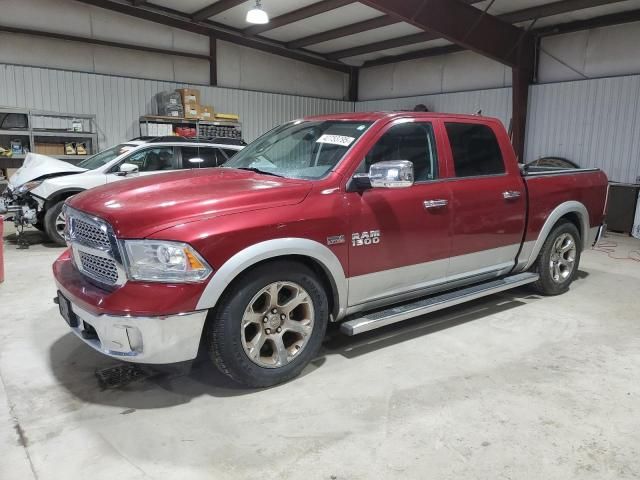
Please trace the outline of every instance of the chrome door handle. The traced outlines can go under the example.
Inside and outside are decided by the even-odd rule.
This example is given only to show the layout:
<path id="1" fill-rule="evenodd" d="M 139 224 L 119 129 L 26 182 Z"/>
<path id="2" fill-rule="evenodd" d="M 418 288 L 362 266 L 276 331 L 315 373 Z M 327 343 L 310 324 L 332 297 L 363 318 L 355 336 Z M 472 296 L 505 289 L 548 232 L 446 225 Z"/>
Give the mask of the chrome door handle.
<path id="1" fill-rule="evenodd" d="M 521 196 L 521 192 L 517 191 L 506 191 L 502 193 L 502 195 L 505 200 L 516 199 L 520 197 Z"/>
<path id="2" fill-rule="evenodd" d="M 423 202 L 424 207 L 427 209 L 440 208 L 444 207 L 448 205 L 448 200 L 444 199 L 439 199 L 435 200 L 427 200 Z"/>

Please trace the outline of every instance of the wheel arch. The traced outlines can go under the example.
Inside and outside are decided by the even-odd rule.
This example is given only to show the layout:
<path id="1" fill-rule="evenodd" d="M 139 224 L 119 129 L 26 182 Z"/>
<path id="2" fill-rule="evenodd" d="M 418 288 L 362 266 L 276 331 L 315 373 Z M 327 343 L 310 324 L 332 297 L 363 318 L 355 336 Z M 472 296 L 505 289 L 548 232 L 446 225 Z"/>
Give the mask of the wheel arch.
<path id="1" fill-rule="evenodd" d="M 518 259 L 518 270 L 526 270 L 530 268 L 537 258 L 546 240 L 553 229 L 560 221 L 566 220 L 574 224 L 580 234 L 580 242 L 581 250 L 583 250 L 588 241 L 590 224 L 588 211 L 583 203 L 576 201 L 567 201 L 557 206 L 548 216 L 536 240 L 530 243 L 529 248 L 523 247 L 522 251 Z"/>
<path id="2" fill-rule="evenodd" d="M 306 265 L 314 271 L 327 288 L 333 320 L 340 320 L 346 311 L 347 291 L 347 281 L 340 261 L 330 249 L 318 242 L 312 240 L 300 238 L 282 238 L 257 243 L 238 252 L 216 270 L 214 266 L 214 273 L 204 290 L 197 304 L 197 309 L 209 309 L 216 306 L 220 298 L 233 282 L 243 273 L 250 269 L 267 262 L 284 259 L 298 261 Z"/>
<path id="3" fill-rule="evenodd" d="M 54 205 L 61 201 L 65 200 L 70 197 L 79 193 L 85 191 L 85 189 L 77 188 L 65 188 L 57 191 L 52 195 L 45 200 L 44 209 L 46 211 Z"/>

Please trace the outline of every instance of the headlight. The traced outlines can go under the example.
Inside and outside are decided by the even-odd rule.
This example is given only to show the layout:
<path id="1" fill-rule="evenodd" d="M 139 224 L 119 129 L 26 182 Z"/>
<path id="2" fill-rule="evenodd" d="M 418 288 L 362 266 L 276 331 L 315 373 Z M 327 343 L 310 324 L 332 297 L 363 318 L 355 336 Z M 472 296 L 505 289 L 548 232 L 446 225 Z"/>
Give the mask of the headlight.
<path id="1" fill-rule="evenodd" d="M 178 242 L 147 240 L 124 240 L 124 247 L 126 254 L 129 277 L 134 280 L 165 282 L 198 282 L 207 278 L 212 271 L 211 267 L 207 263 L 190 245 Z"/>
<path id="2" fill-rule="evenodd" d="M 39 181 L 35 181 L 27 182 L 20 186 L 15 192 L 19 194 L 27 192 L 32 190 L 39 186 L 43 181 L 41 180 Z"/>

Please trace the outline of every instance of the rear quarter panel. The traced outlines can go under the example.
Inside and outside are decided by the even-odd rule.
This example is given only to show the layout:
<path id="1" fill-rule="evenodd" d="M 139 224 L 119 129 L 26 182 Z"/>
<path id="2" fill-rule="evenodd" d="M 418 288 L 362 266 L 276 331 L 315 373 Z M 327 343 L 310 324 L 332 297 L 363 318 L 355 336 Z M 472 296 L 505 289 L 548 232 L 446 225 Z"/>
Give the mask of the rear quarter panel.
<path id="1" fill-rule="evenodd" d="M 583 171 L 585 172 L 565 173 L 552 175 L 524 176 L 528 191 L 529 211 L 525 241 L 536 241 L 545 222 L 553 210 L 564 202 L 577 201 L 585 206 L 589 214 L 589 228 L 597 227 L 604 222 L 604 213 L 608 183 L 606 175 L 600 171 Z"/>

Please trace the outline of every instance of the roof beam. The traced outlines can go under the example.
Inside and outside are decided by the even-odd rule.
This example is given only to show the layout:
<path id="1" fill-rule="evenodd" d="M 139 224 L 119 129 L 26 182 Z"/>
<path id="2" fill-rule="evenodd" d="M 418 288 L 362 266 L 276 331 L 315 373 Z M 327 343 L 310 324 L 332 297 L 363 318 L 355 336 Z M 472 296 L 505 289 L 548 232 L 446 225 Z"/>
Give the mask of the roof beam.
<path id="1" fill-rule="evenodd" d="M 388 15 L 383 15 L 378 17 L 348 25 L 317 34 L 295 40 L 287 44 L 293 48 L 299 48 L 359 33 L 402 22 L 400 20 Z M 462 0 L 466 3 L 472 4 L 480 2 L 484 0 Z"/>
<path id="2" fill-rule="evenodd" d="M 636 9 L 587 19 L 575 21 L 532 30 L 534 35 L 543 37 L 568 33 L 595 28 L 599 28 L 634 22 L 640 22 L 640 9 Z M 464 51 L 465 49 L 456 45 L 449 45 L 451 46 L 437 47 L 409 52 L 405 54 L 394 56 L 389 56 L 365 62 L 362 68 L 372 67 L 382 65 L 423 58 Z"/>
<path id="3" fill-rule="evenodd" d="M 351 4 L 356 2 L 356 0 L 323 0 L 305 7 L 292 11 L 270 19 L 269 24 L 251 26 L 242 31 L 249 35 L 256 35 L 266 31 L 281 27 L 307 18 Z"/>
<path id="4" fill-rule="evenodd" d="M 124 0 L 77 0 L 77 1 L 142 19 L 203 35 L 209 36 L 213 34 L 219 40 L 225 41 L 311 64 L 346 73 L 350 73 L 350 66 L 329 60 L 322 55 L 303 50 L 296 50 L 288 49 L 284 43 L 260 37 L 249 37 L 241 31 L 212 22 L 206 21 L 194 22 L 188 14 L 164 8 L 157 8 L 148 3 L 143 6 L 136 7 Z"/>
<path id="5" fill-rule="evenodd" d="M 533 65 L 534 47 L 533 37 L 527 32 L 459 0 L 404 0 L 400 3 L 396 0 L 360 0 L 365 4 L 422 29 L 433 33 L 457 44 L 512 67 L 519 67 L 525 65 Z"/>
<path id="6" fill-rule="evenodd" d="M 112 41 L 103 40 L 87 37 L 77 36 L 52 32 L 43 31 L 3 25 L 0 25 L 0 32 L 4 32 L 18 34 L 42 37 L 68 41 L 118 48 L 134 50 L 160 54 L 192 58 L 203 60 L 210 60 L 210 55 L 199 54 L 188 52 L 157 48 L 145 46 Z"/>
<path id="7" fill-rule="evenodd" d="M 618 2 L 622 0 L 561 0 L 555 2 L 511 12 L 497 16 L 498 19 L 508 23 L 517 23 L 587 8 L 589 8 Z M 391 48 L 410 45 L 436 39 L 440 36 L 433 34 L 429 37 L 425 36 L 421 37 L 414 35 L 400 37 L 393 39 L 393 47 L 385 47 L 391 40 L 361 46 L 334 52 L 330 52 L 327 57 L 333 59 L 338 59 L 370 53 Z"/>
<path id="8" fill-rule="evenodd" d="M 634 22 L 640 22 L 640 9 L 635 9 L 602 16 L 589 19 L 570 22 L 542 28 L 533 32 L 540 36 L 548 36 L 574 32 L 578 31 L 612 26 Z"/>
<path id="9" fill-rule="evenodd" d="M 292 48 L 299 48 L 351 35 L 402 22 L 387 15 L 383 15 L 371 19 L 330 30 L 317 34 L 301 38 L 288 43 L 288 46 Z"/>
<path id="10" fill-rule="evenodd" d="M 220 0 L 215 3 L 209 5 L 199 10 L 192 14 L 192 18 L 196 21 L 200 21 L 214 16 L 239 5 L 245 2 L 247 0 Z"/>

